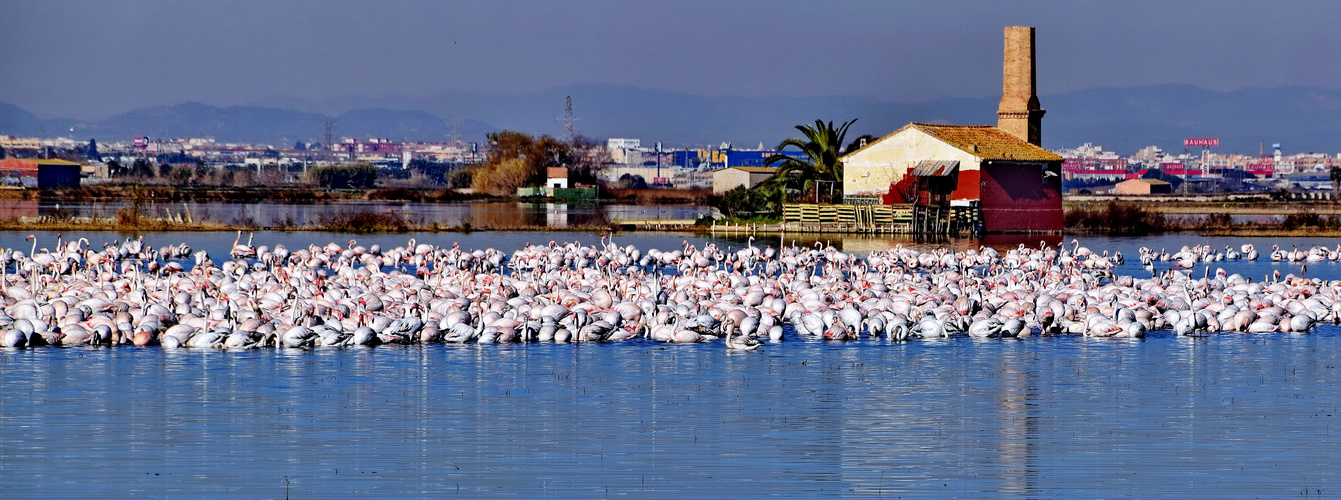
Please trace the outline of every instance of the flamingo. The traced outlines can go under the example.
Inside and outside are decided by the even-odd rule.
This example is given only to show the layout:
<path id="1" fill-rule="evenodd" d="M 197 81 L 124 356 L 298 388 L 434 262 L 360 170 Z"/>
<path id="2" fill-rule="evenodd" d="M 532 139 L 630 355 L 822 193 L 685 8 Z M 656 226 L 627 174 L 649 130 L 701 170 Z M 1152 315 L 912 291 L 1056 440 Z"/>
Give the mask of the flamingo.
<path id="1" fill-rule="evenodd" d="M 241 231 L 239 230 L 230 251 L 230 256 L 241 259 L 242 258 L 253 258 L 257 255 L 255 249 L 251 247 L 252 235 L 253 233 L 249 234 L 249 238 L 247 244 L 240 244 Z"/>

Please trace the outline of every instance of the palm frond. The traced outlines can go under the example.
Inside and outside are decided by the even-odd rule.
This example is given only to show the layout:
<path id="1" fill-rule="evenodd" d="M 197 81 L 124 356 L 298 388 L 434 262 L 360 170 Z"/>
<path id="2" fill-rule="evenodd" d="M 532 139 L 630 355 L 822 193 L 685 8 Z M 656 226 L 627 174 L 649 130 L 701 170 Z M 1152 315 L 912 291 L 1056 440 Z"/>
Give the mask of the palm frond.
<path id="1" fill-rule="evenodd" d="M 845 151 L 843 147 L 846 134 L 856 119 L 843 123 L 837 127 L 832 123 L 818 119 L 812 124 L 794 126 L 804 138 L 788 138 L 780 143 L 777 149 L 781 151 L 791 147 L 800 151 L 798 155 L 776 154 L 772 155 L 765 160 L 764 166 L 777 166 L 778 170 L 766 182 L 770 187 L 784 190 L 788 187 L 798 187 L 803 190 L 815 181 L 837 182 L 841 185 L 843 177 L 843 168 L 839 159 Z"/>

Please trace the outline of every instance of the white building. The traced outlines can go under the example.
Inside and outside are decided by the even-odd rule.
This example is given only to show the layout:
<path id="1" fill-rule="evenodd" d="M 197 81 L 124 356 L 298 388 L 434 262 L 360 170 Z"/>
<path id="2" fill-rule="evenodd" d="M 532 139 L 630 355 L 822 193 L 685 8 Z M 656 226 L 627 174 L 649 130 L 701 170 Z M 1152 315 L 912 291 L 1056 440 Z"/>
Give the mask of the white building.
<path id="1" fill-rule="evenodd" d="M 566 189 L 569 187 L 568 170 L 563 167 L 549 167 L 547 170 L 547 178 L 545 186 L 548 189 Z"/>
<path id="2" fill-rule="evenodd" d="M 721 194 L 741 186 L 753 188 L 774 175 L 777 169 L 770 167 L 732 167 L 713 171 L 713 194 Z"/>
<path id="3" fill-rule="evenodd" d="M 946 204 L 978 205 L 982 215 L 983 229 L 990 232 L 1061 231 L 1063 224 L 1060 178 L 1062 158 L 997 127 L 982 125 L 941 125 L 912 123 L 842 157 L 844 173 L 843 194 L 850 203 L 912 203 L 916 200 L 944 198 Z M 923 184 L 934 188 L 924 190 Z"/>
<path id="4" fill-rule="evenodd" d="M 642 150 L 640 139 L 628 138 L 612 138 L 607 140 L 607 148 L 614 163 L 628 165 L 639 165 L 643 162 L 642 157 Z"/>

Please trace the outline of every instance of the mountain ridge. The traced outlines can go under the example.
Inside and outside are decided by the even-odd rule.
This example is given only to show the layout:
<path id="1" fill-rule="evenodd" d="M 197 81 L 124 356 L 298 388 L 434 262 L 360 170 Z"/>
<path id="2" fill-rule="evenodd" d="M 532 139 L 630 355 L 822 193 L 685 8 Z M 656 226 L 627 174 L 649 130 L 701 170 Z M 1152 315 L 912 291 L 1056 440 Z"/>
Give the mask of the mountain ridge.
<path id="1" fill-rule="evenodd" d="M 223 142 L 260 142 L 278 145 L 322 141 L 325 122 L 334 120 L 336 137 L 377 137 L 414 141 L 445 141 L 455 132 L 465 141 L 481 141 L 490 130 L 510 129 L 537 135 L 562 135 L 564 98 L 573 97 L 577 132 L 590 137 L 631 137 L 672 146 L 705 146 L 728 141 L 745 148 L 761 143 L 769 147 L 797 134 L 793 127 L 820 119 L 838 122 L 858 118 L 850 133 L 882 136 L 910 122 L 994 124 L 998 98 L 947 98 L 917 103 L 897 103 L 856 96 L 773 97 L 706 96 L 607 84 L 568 85 L 537 92 L 506 95 L 448 92 L 426 97 L 400 98 L 349 96 L 315 101 L 280 97 L 249 105 L 213 106 L 194 101 L 135 109 L 100 120 L 42 119 L 13 104 L 0 102 L 0 134 L 15 136 L 72 136 L 110 142 L 140 135 L 160 137 L 212 137 Z M 1039 96 L 1044 108 L 1043 139 L 1045 148 L 1074 147 L 1089 141 L 1126 156 L 1149 144 L 1179 151 L 1184 137 L 1220 137 L 1222 152 L 1254 154 L 1262 142 L 1283 142 L 1286 151 L 1341 151 L 1334 133 L 1341 129 L 1341 90 L 1293 86 L 1219 92 L 1177 83 L 1136 87 L 1103 87 Z M 287 103 L 294 110 L 260 105 Z"/>

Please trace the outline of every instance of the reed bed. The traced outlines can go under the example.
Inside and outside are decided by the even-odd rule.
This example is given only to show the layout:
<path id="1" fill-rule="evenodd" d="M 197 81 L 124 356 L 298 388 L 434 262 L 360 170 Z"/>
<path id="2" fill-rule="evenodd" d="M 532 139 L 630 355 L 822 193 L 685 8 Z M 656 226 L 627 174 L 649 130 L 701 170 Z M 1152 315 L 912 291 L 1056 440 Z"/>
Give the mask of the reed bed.
<path id="1" fill-rule="evenodd" d="M 647 189 L 625 188 L 609 188 L 604 190 L 605 195 L 611 199 L 619 201 L 637 204 L 657 205 L 668 204 L 705 204 L 712 191 L 705 189 L 690 190 L 686 189 Z"/>
<path id="2" fill-rule="evenodd" d="M 1080 206 L 1071 208 L 1064 212 L 1066 232 L 1120 235 L 1142 235 L 1171 229 L 1169 218 L 1162 214 L 1148 210 L 1136 204 L 1111 202 L 1101 207 Z"/>
<path id="3" fill-rule="evenodd" d="M 1341 236 L 1341 216 L 1324 214 L 1309 210 L 1286 214 L 1280 221 L 1252 222 L 1236 221 L 1231 211 L 1210 212 L 1204 216 L 1176 217 L 1133 203 L 1110 202 L 1101 206 L 1082 205 L 1067 208 L 1065 212 L 1066 232 L 1078 234 L 1141 235 L 1163 232 L 1187 231 L 1212 236 Z"/>

